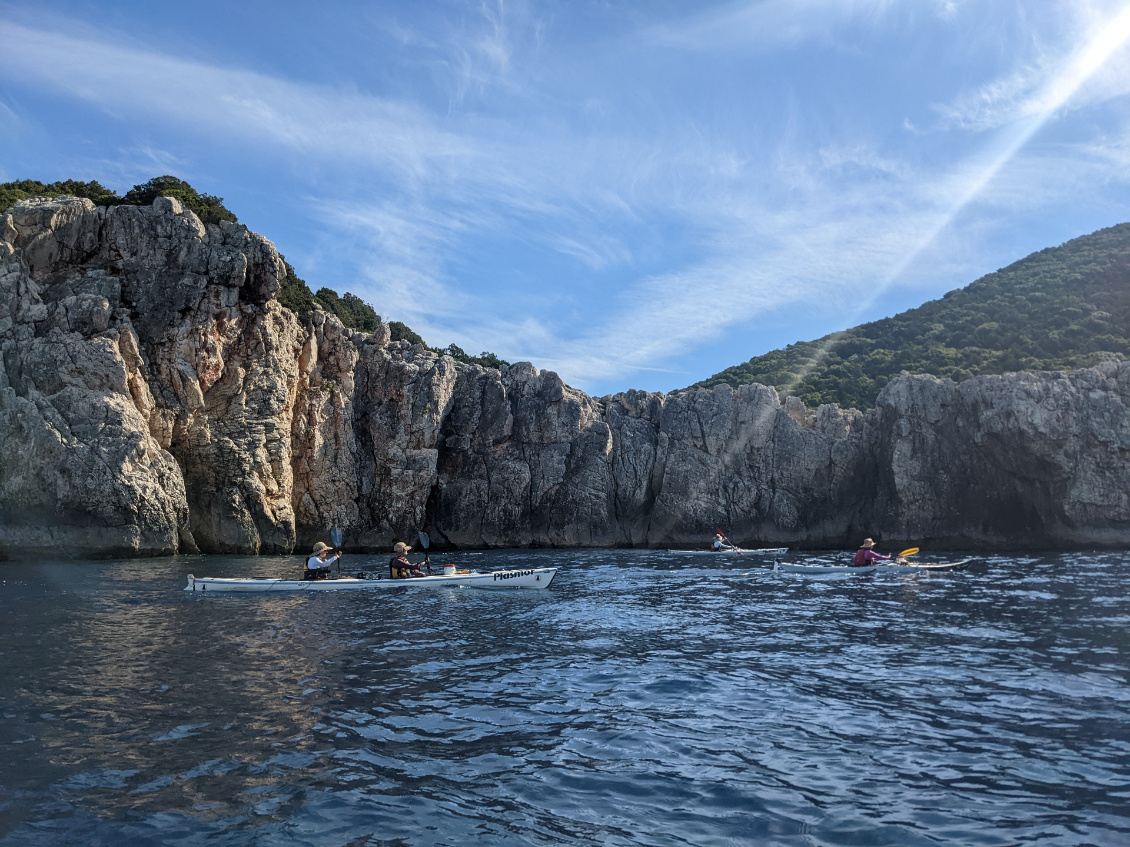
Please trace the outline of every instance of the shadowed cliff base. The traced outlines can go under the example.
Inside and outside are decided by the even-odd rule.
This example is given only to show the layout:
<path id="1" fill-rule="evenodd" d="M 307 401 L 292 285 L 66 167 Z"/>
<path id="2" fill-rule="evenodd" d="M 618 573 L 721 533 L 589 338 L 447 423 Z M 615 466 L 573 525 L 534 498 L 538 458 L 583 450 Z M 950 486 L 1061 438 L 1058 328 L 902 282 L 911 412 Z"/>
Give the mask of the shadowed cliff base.
<path id="1" fill-rule="evenodd" d="M 174 198 L 161 198 L 149 206 L 98 207 L 86 199 L 25 200 L 0 217 L 0 544 L 11 555 L 142 555 L 184 552 L 287 553 L 327 538 L 330 526 L 343 528 L 347 549 L 382 551 L 424 529 L 444 547 L 704 546 L 717 527 L 742 546 L 854 547 L 863 536 L 963 548 L 1125 547 L 1130 541 L 1130 364 L 1113 360 L 1077 371 L 981 376 L 956 383 L 929 376 L 898 375 L 866 412 L 824 404 L 814 411 L 764 385 L 720 386 L 665 395 L 635 391 L 594 399 L 525 362 L 491 369 L 392 338 L 383 321 L 371 333 L 348 329 L 318 308 L 301 320 L 276 300 L 287 271 L 272 243 L 230 220 L 206 224 Z"/>

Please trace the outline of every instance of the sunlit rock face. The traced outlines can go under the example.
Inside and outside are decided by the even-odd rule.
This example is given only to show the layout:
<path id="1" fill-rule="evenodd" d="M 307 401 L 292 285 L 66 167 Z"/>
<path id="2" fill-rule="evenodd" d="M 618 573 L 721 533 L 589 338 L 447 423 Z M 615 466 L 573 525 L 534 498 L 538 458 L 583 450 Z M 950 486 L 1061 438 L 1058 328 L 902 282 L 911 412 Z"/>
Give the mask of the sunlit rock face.
<path id="1" fill-rule="evenodd" d="M 289 552 L 327 538 L 330 526 L 342 527 L 348 549 L 382 551 L 424 529 L 443 547 L 702 545 L 717 528 L 745 545 L 854 546 L 863 536 L 949 545 L 1038 546 L 1130 543 L 1130 365 L 1111 362 L 1072 374 L 1020 374 L 952 382 L 907 374 L 889 383 L 874 409 L 863 412 L 826 406 L 814 411 L 763 386 L 719 387 L 666 395 L 635 391 L 594 399 L 524 362 L 499 370 L 466 365 L 407 342 L 390 342 L 388 326 L 360 334 L 317 310 L 303 323 L 275 300 L 285 269 L 271 242 L 238 225 L 205 226 L 175 200 L 160 198 L 150 207 L 97 208 L 84 199 L 27 200 L 0 217 L 0 546 L 10 554 L 120 555 L 186 552 Z"/>
<path id="2" fill-rule="evenodd" d="M 274 300 L 284 268 L 272 244 L 236 224 L 207 227 L 175 200 L 160 197 L 151 207 L 96 208 L 86 200 L 24 201 L 0 219 L 4 268 L 0 283 L 0 450 L 5 458 L 0 477 L 1 544 L 11 550 L 101 555 L 165 553 L 196 549 L 237 552 L 289 552 L 295 543 L 290 425 L 303 332 L 294 316 Z"/>

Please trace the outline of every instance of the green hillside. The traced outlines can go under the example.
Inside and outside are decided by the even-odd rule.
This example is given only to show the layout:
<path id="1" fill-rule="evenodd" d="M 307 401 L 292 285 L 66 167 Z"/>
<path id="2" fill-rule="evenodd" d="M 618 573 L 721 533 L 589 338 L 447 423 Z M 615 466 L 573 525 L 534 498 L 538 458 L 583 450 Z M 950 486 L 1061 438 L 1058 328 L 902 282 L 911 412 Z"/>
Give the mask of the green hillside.
<path id="1" fill-rule="evenodd" d="M 879 391 L 899 372 L 926 373 L 959 381 L 978 375 L 1015 371 L 1068 370 L 1089 366 L 1110 357 L 1130 358 L 1130 224 L 1121 224 L 1037 253 L 936 300 L 897 315 L 762 355 L 723 371 L 691 387 L 758 383 L 774 386 L 782 396 L 798 396 L 811 408 L 827 402 L 864 409 L 873 406 Z"/>

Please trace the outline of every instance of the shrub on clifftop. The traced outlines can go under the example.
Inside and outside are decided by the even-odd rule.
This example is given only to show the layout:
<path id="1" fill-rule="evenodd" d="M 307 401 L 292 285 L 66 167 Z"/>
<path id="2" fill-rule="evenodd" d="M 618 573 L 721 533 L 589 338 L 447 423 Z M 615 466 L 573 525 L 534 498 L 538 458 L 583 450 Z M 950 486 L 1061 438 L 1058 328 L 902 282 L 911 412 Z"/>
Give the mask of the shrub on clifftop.
<path id="1" fill-rule="evenodd" d="M 324 287 L 313 293 L 306 282 L 298 276 L 293 267 L 281 255 L 287 275 L 277 296 L 280 303 L 303 318 L 317 307 L 336 316 L 345 327 L 367 332 L 373 332 L 382 319 L 372 307 L 353 294 L 348 292 L 341 296 L 334 290 Z"/>
<path id="2" fill-rule="evenodd" d="M 322 287 L 315 293 L 315 299 L 327 309 L 337 315 L 344 325 L 366 332 L 373 332 L 382 320 L 373 308 L 352 293 L 347 292 L 340 298 L 334 290 Z"/>
<path id="3" fill-rule="evenodd" d="M 412 344 L 418 344 L 427 346 L 421 337 L 405 324 L 399 321 L 390 321 L 389 325 L 392 341 L 407 341 Z"/>
<path id="4" fill-rule="evenodd" d="M 500 369 L 511 364 L 493 353 L 484 351 L 477 357 L 471 356 L 458 346 L 453 343 L 444 349 L 435 352 L 450 356 L 456 360 L 465 363 Z"/>
<path id="5" fill-rule="evenodd" d="M 154 178 L 145 183 L 134 186 L 124 197 L 94 181 L 86 182 L 67 180 L 47 184 L 36 180 L 20 180 L 0 184 L 0 211 L 6 210 L 19 201 L 33 197 L 50 197 L 71 196 L 89 199 L 97 205 L 107 206 L 124 205 L 150 205 L 159 196 L 174 197 L 206 223 L 217 223 L 224 221 L 238 222 L 237 217 L 223 205 L 223 198 L 198 193 L 189 183 L 172 176 L 167 175 Z"/>
<path id="6" fill-rule="evenodd" d="M 96 181 L 84 182 L 69 180 L 46 184 L 36 180 L 20 180 L 0 184 L 0 211 L 6 210 L 20 201 L 33 197 L 47 197 L 72 196 L 89 199 L 97 205 L 117 205 L 123 201 L 114 191 L 106 188 Z"/>
<path id="7" fill-rule="evenodd" d="M 217 224 L 223 221 L 238 222 L 237 217 L 223 205 L 223 199 L 209 194 L 199 194 L 189 183 L 169 175 L 154 178 L 143 184 L 137 185 L 122 198 L 121 203 L 132 205 L 151 205 L 156 198 L 162 196 L 175 198 L 192 211 L 206 224 L 210 223 Z"/>

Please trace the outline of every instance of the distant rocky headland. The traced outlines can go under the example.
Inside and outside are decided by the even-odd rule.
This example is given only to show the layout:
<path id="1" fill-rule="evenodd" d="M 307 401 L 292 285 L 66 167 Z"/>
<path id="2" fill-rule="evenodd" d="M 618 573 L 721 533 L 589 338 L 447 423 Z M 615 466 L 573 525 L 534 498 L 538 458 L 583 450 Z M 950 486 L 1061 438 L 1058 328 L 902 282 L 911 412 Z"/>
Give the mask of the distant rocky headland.
<path id="1" fill-rule="evenodd" d="M 174 198 L 160 197 L 149 206 L 96 206 L 87 198 L 25 199 L 0 217 L 0 546 L 11 555 L 122 556 L 187 552 L 290 553 L 342 527 L 348 549 L 381 551 L 424 528 L 437 544 L 466 548 L 544 546 L 670 546 L 702 544 L 720 527 L 737 543 L 820 547 L 856 545 L 864 535 L 939 547 L 1030 547 L 1128 546 L 1130 539 L 1130 363 L 1114 360 L 1074 372 L 1018 373 L 953 381 L 907 374 L 891 380 L 866 412 L 824 404 L 814 411 L 764 385 L 720 385 L 668 395 L 635 391 L 594 399 L 526 362 L 494 368 L 464 363 L 407 341 L 391 341 L 387 324 L 359 333 L 318 309 L 302 319 L 277 301 L 287 271 L 272 242 L 229 220 L 206 224 Z"/>

